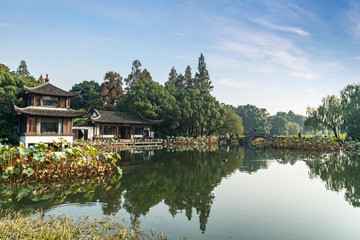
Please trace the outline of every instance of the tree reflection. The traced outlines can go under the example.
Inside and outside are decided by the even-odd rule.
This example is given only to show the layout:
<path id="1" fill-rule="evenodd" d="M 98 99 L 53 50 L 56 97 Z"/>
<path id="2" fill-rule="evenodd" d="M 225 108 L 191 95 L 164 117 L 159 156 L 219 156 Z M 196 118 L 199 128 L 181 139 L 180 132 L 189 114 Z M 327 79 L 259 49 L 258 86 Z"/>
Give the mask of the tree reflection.
<path id="1" fill-rule="evenodd" d="M 311 178 L 320 177 L 326 184 L 326 188 L 333 191 L 338 191 L 345 190 L 345 200 L 349 202 L 352 206 L 356 207 L 360 207 L 360 164 L 358 156 L 348 156 L 336 154 L 332 154 L 325 157 L 310 158 L 306 160 L 307 166 L 308 164 L 310 170 L 309 174 Z"/>
<path id="2" fill-rule="evenodd" d="M 298 157 L 290 154 L 258 151 L 249 148 L 245 149 L 238 146 L 221 148 L 216 151 L 177 151 L 173 150 L 149 151 L 137 151 L 121 152 L 122 160 L 120 161 L 124 174 L 120 180 L 102 181 L 96 180 L 65 185 L 60 187 L 48 186 L 42 186 L 37 190 L 32 189 L 28 191 L 30 195 L 17 202 L 16 198 L 22 190 L 12 193 L 13 202 L 9 203 L 20 208 L 20 203 L 24 206 L 35 205 L 41 207 L 45 210 L 51 208 L 52 205 L 66 202 L 75 203 L 102 202 L 103 213 L 107 215 L 118 213 L 121 209 L 125 209 L 130 215 L 131 223 L 136 224 L 141 216 L 145 216 L 151 208 L 162 202 L 168 206 L 169 213 L 174 217 L 180 213 L 184 213 L 188 220 L 193 220 L 194 214 L 198 216 L 200 229 L 205 232 L 212 205 L 215 198 L 213 191 L 215 187 L 219 185 L 224 177 L 228 177 L 236 171 L 240 171 L 248 173 L 253 173 L 262 168 L 267 168 L 270 163 L 268 159 L 281 159 L 282 163 L 294 163 Z M 1 207 L 9 206 L 2 203 Z M 5 199 L 0 198 L 0 202 Z"/>

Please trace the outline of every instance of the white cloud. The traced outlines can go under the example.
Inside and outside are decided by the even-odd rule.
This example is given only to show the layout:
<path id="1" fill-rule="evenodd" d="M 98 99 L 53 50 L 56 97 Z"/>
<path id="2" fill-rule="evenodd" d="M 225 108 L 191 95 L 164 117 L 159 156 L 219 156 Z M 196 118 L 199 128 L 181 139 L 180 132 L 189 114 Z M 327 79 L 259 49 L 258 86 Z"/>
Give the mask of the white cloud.
<path id="1" fill-rule="evenodd" d="M 223 78 L 215 82 L 218 83 L 216 84 L 227 86 L 241 88 L 256 88 L 252 85 L 247 83 L 235 81 L 228 78 Z"/>
<path id="2" fill-rule="evenodd" d="M 314 88 L 310 88 L 306 90 L 306 93 L 312 94 L 315 93 L 315 89 Z"/>
<path id="3" fill-rule="evenodd" d="M 357 40 L 358 39 L 360 38 L 360 5 L 358 2 L 354 1 L 350 1 L 349 4 L 350 9 L 347 13 L 347 16 L 350 23 L 346 24 L 346 25 L 350 27 L 350 34 L 354 36 Z"/>
<path id="4" fill-rule="evenodd" d="M 182 37 L 188 37 L 188 35 L 184 33 L 178 32 L 177 31 L 176 35 Z"/>
<path id="5" fill-rule="evenodd" d="M 284 89 L 269 87 L 263 87 L 262 90 L 264 91 L 278 93 L 284 94 L 289 92 L 288 90 Z"/>
<path id="6" fill-rule="evenodd" d="M 293 33 L 297 34 L 301 36 L 306 36 L 310 35 L 309 33 L 300 28 L 291 27 L 283 26 L 276 25 L 269 22 L 263 21 L 265 20 L 257 19 L 252 20 L 252 21 L 263 26 L 268 27 L 272 29 L 278 30 L 281 31 Z"/>
<path id="7" fill-rule="evenodd" d="M 292 72 L 291 71 L 290 76 L 295 77 L 304 78 L 314 80 L 312 79 L 316 79 L 319 77 L 313 73 L 297 72 Z"/>
<path id="8" fill-rule="evenodd" d="M 249 62 L 249 60 L 256 61 L 256 66 L 266 65 L 280 69 L 280 71 L 289 70 L 299 72 L 308 72 L 310 67 L 309 60 L 304 52 L 294 46 L 292 42 L 288 39 L 280 37 L 268 32 L 263 32 L 251 29 L 236 29 L 228 27 L 223 29 L 223 35 L 227 38 L 219 40 L 215 48 L 216 49 L 227 53 L 222 53 L 234 58 Z"/>

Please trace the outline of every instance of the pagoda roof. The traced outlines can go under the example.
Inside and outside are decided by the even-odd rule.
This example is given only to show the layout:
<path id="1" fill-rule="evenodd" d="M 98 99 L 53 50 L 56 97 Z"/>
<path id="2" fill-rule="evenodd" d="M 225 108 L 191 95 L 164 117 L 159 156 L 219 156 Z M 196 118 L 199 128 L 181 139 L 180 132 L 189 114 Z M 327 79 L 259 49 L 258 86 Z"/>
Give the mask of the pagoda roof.
<path id="1" fill-rule="evenodd" d="M 18 107 L 14 104 L 14 108 L 17 113 L 19 114 L 23 114 L 35 116 L 59 117 L 65 117 L 76 118 L 85 116 L 89 111 L 83 112 L 78 112 L 71 109 L 65 108 L 54 108 L 38 106 L 30 106 L 22 108 Z"/>
<path id="2" fill-rule="evenodd" d="M 152 120 L 145 118 L 140 114 L 136 112 L 119 112 L 113 111 L 97 110 L 95 109 L 93 114 L 90 119 L 94 124 L 94 122 L 105 123 L 115 123 L 115 124 L 119 123 L 128 124 L 137 124 L 154 125 L 158 125 L 162 123 L 162 120 Z"/>
<path id="3" fill-rule="evenodd" d="M 69 92 L 61 89 L 47 82 L 38 86 L 32 87 L 28 87 L 24 86 L 24 89 L 25 93 L 29 93 L 33 94 L 49 96 L 68 97 L 75 97 L 79 95 L 81 93 L 79 92 Z"/>

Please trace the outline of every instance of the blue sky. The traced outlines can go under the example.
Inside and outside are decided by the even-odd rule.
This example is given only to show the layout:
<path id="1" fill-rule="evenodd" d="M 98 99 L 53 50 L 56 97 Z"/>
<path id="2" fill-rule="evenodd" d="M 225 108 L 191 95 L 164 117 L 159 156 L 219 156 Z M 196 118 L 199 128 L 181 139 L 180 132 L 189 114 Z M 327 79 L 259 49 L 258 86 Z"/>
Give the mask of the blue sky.
<path id="1" fill-rule="evenodd" d="M 77 0 L 15 0 L 2 2 L 0 9 L 0 62 L 15 70 L 22 59 L 27 62 L 29 71 L 36 77 L 48 73 L 53 84 L 68 90 L 75 84 L 87 80 L 95 80 L 101 83 L 106 71 L 118 71 L 124 78 L 130 73 L 132 61 L 138 59 L 151 74 L 154 80 L 164 84 L 173 65 L 179 73 L 184 73 L 187 65 L 191 66 L 193 74 L 195 74 L 199 55 L 203 52 L 214 88 L 213 95 L 221 102 L 234 105 L 252 104 L 267 109 L 272 115 L 279 111 L 287 111 L 292 110 L 300 114 L 305 114 L 307 106 L 318 106 L 322 98 L 329 94 L 338 94 L 347 84 L 358 83 L 360 78 L 360 1 L 350 0 L 244 0 L 240 1 L 232 0 L 172 0 L 93 1 Z"/>

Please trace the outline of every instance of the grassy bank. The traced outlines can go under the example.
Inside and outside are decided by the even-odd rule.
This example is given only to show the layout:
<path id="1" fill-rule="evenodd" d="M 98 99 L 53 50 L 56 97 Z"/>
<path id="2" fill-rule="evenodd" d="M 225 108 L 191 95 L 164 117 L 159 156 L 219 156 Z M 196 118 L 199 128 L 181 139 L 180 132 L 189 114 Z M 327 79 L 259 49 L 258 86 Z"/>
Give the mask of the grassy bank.
<path id="1" fill-rule="evenodd" d="M 50 217 L 45 215 L 41 212 L 35 215 L 25 215 L 20 212 L 14 212 L 6 211 L 4 212 L 0 212 L 0 239 L 52 239 L 56 240 L 63 239 L 101 239 L 105 240 L 112 239 L 127 239 L 132 240 L 145 239 L 158 239 L 156 240 L 169 239 L 162 233 L 155 233 L 152 231 L 146 231 L 138 226 L 128 226 L 123 222 L 119 220 L 117 221 L 112 217 L 105 217 L 101 219 L 91 219 L 88 217 L 84 217 L 76 219 L 61 215 Z"/>

